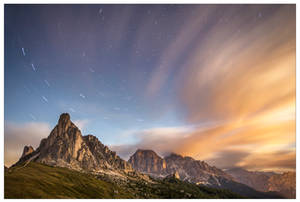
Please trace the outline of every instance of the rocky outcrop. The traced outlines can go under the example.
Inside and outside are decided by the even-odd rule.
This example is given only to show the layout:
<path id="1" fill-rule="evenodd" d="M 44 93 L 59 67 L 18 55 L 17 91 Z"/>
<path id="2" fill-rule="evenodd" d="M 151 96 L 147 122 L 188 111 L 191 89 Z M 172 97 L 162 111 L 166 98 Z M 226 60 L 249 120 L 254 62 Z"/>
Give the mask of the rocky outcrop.
<path id="1" fill-rule="evenodd" d="M 39 146 L 36 150 L 21 157 L 17 164 L 30 160 L 43 163 L 50 165 L 62 167 L 66 167 L 77 170 L 94 171 L 105 169 L 124 170 L 131 170 L 130 164 L 123 160 L 107 147 L 100 142 L 96 137 L 92 135 L 82 136 L 81 132 L 75 124 L 71 122 L 69 114 L 63 113 L 60 117 L 58 123 L 51 132 L 49 136 L 41 141 Z"/>
<path id="2" fill-rule="evenodd" d="M 279 193 L 283 196 L 287 198 L 295 198 L 296 196 L 296 176 L 295 172 L 289 172 L 281 174 L 270 172 L 248 171 L 242 168 L 234 168 L 226 170 L 226 172 L 233 176 L 235 181 L 245 184 L 259 191 L 267 192 L 270 191 L 275 191 Z"/>
<path id="3" fill-rule="evenodd" d="M 131 156 L 128 162 L 130 163 L 135 170 L 146 173 L 161 175 L 163 175 L 167 174 L 166 171 L 166 163 L 164 159 L 157 155 L 154 151 L 150 150 L 141 150 L 139 149 Z"/>
<path id="4" fill-rule="evenodd" d="M 165 179 L 180 179 L 179 173 L 176 171 L 174 173 L 166 176 Z"/>

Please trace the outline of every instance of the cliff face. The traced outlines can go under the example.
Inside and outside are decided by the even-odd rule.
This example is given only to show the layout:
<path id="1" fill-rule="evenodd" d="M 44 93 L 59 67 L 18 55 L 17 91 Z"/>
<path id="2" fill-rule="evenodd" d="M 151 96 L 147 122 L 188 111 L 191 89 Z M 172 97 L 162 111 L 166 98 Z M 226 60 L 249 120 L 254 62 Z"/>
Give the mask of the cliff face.
<path id="1" fill-rule="evenodd" d="M 39 146 L 36 150 L 31 152 L 22 156 L 17 164 L 28 161 L 34 161 L 56 166 L 65 167 L 77 170 L 86 170 L 95 171 L 103 169 L 112 169 L 131 170 L 130 164 L 123 160 L 114 152 L 109 150 L 108 147 L 103 145 L 96 137 L 91 135 L 83 136 L 77 126 L 71 122 L 69 114 L 64 113 L 60 117 L 58 123 L 51 132 L 49 136 L 41 141 Z"/>
<path id="2" fill-rule="evenodd" d="M 162 175 L 166 174 L 166 163 L 164 159 L 163 159 L 154 152 L 155 151 L 149 150 L 137 150 L 130 158 L 128 162 L 130 163 L 135 170 L 146 173 Z"/>

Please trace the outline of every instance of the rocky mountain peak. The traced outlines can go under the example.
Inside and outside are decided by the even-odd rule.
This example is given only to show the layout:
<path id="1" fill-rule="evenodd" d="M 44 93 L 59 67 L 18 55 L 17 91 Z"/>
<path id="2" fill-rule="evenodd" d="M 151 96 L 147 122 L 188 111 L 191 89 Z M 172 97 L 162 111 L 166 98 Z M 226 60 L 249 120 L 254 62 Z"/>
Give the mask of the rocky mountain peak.
<path id="1" fill-rule="evenodd" d="M 30 160 L 44 163 L 50 165 L 62 167 L 66 167 L 77 170 L 87 170 L 94 171 L 106 169 L 125 170 L 130 170 L 132 166 L 118 156 L 106 146 L 101 143 L 98 138 L 92 135 L 82 136 L 81 132 L 75 124 L 71 122 L 70 114 L 64 113 L 60 115 L 58 123 L 47 138 L 41 140 L 40 145 L 37 150 L 20 158 L 19 163 Z"/>
<path id="2" fill-rule="evenodd" d="M 34 150 L 32 146 L 25 146 L 23 150 L 23 152 L 21 158 L 33 152 L 34 152 Z"/>
<path id="3" fill-rule="evenodd" d="M 68 113 L 65 113 L 61 114 L 57 125 L 58 135 L 64 135 L 64 133 L 69 132 L 66 130 L 68 130 L 70 126 L 74 126 L 72 127 L 77 129 L 75 130 L 80 130 L 71 122 L 70 115 Z"/>
<path id="4" fill-rule="evenodd" d="M 70 122 L 70 115 L 67 113 L 62 113 L 60 116 L 58 123 L 59 124 L 65 124 L 69 122 Z"/>
<path id="5" fill-rule="evenodd" d="M 163 159 L 152 150 L 146 150 L 138 149 L 130 158 L 128 162 L 132 165 L 133 168 L 141 172 L 150 173 L 165 173 L 166 165 L 164 159 Z"/>

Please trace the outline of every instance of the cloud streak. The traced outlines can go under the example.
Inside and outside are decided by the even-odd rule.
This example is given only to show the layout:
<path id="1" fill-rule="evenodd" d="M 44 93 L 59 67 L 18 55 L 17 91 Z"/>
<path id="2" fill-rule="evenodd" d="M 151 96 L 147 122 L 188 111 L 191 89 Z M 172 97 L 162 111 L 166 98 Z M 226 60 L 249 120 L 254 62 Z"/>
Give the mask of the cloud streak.
<path id="1" fill-rule="evenodd" d="M 295 6 L 287 5 L 279 7 L 248 5 L 246 11 L 244 6 L 239 7 L 215 8 L 201 8 L 203 12 L 197 12 L 183 26 L 174 43 L 167 48 L 149 82 L 145 92 L 150 99 L 156 97 L 174 73 L 173 64 L 189 47 L 193 52 L 185 60 L 181 61 L 183 65 L 178 69 L 173 84 L 177 90 L 178 99 L 184 112 L 187 123 L 198 126 L 193 130 L 177 136 L 153 130 L 140 132 L 139 141 L 129 149 L 129 145 L 118 146 L 120 153 L 140 147 L 146 149 L 153 149 L 159 153 L 165 153 L 171 151 L 208 161 L 217 166 L 223 167 L 240 166 L 251 169 L 266 170 L 271 169 L 276 170 L 295 169 L 295 85 L 296 45 Z M 202 128 L 202 123 L 218 123 L 209 128 Z M 228 162 L 223 161 L 223 156 Z"/>
<path id="2" fill-rule="evenodd" d="M 142 130 L 130 131 L 127 133 L 125 133 L 126 138 L 132 137 L 137 140 L 135 143 L 131 144 L 111 145 L 110 148 L 118 153 L 123 158 L 127 159 L 138 149 L 148 149 L 153 150 L 157 152 L 163 156 L 173 151 L 174 148 L 178 148 L 183 140 L 187 138 L 188 133 L 194 128 L 192 127 L 167 127 L 165 128 L 153 128 Z"/>
<path id="3" fill-rule="evenodd" d="M 267 14 L 261 23 L 250 23 L 246 26 L 242 23 L 246 19 L 231 18 L 231 24 L 215 26 L 211 31 L 210 37 L 205 38 L 187 63 L 181 78 L 182 87 L 179 91 L 181 101 L 186 108 L 187 120 L 192 123 L 199 123 L 210 120 L 224 121 L 224 125 L 204 133 L 195 131 L 191 136 L 190 140 L 184 143 L 176 150 L 180 153 L 206 159 L 216 159 L 217 155 L 232 148 L 238 148 L 235 153 L 244 152 L 248 155 L 240 156 L 240 160 L 234 164 L 248 168 L 265 169 L 295 169 L 295 158 L 293 159 L 295 152 L 293 147 L 288 148 L 289 153 L 285 162 L 277 154 L 281 152 L 282 147 L 295 143 L 295 36 L 295 8 L 287 6 Z M 236 154 L 230 154 L 227 159 L 235 158 Z M 215 161 L 215 164 L 220 166 L 223 162 Z M 272 159 L 272 162 L 264 161 L 264 159 Z M 232 32 L 238 28 L 240 32 Z M 271 149 L 271 153 L 265 152 Z"/>

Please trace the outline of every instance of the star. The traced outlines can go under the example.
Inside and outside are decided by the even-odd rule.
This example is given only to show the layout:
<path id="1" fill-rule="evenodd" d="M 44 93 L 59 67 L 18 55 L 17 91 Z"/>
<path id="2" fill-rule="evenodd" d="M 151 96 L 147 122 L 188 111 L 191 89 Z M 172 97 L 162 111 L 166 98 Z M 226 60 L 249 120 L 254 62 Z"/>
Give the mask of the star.
<path id="1" fill-rule="evenodd" d="M 44 80 L 44 81 L 49 88 L 50 86 L 50 85 L 48 81 L 46 80 Z"/>
<path id="2" fill-rule="evenodd" d="M 31 64 L 33 71 L 36 71 L 36 69 L 34 65 L 35 64 Z"/>
<path id="3" fill-rule="evenodd" d="M 36 117 L 30 113 L 29 116 L 34 120 L 36 120 Z"/>
<path id="4" fill-rule="evenodd" d="M 22 46 L 22 50 L 23 56 L 27 56 L 26 55 L 24 48 Z"/>
<path id="5" fill-rule="evenodd" d="M 44 96 L 42 96 L 42 99 L 46 102 L 48 102 L 48 99 Z"/>

